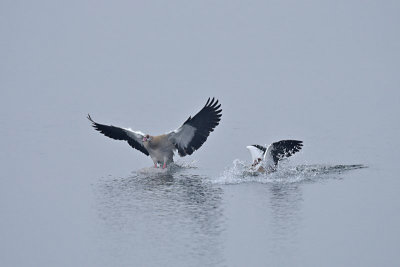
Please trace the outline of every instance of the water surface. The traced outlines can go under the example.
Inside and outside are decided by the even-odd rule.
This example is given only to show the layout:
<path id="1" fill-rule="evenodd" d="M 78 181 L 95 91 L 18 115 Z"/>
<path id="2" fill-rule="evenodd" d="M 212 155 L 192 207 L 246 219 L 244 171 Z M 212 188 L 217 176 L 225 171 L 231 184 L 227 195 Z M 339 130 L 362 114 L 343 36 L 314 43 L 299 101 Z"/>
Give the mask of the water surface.
<path id="1" fill-rule="evenodd" d="M 400 220 L 400 186 L 398 156 L 400 130 L 399 117 L 399 4 L 395 2 L 306 2 L 264 1 L 246 2 L 218 1 L 183 2 L 71 1 L 2 1 L 0 11 L 0 167 L 0 266 L 399 266 Z M 217 97 L 222 105 L 222 121 L 201 148 L 188 158 L 176 158 L 178 165 L 165 171 L 153 169 L 151 160 L 125 143 L 109 139 L 95 131 L 86 117 L 89 112 L 97 122 L 125 127 L 156 135 L 175 129 L 204 105 L 208 97 Z M 284 139 L 304 140 L 303 150 L 281 164 L 278 172 L 268 175 L 258 175 L 248 171 L 249 155 L 245 146 L 253 144 L 265 145 Z"/>

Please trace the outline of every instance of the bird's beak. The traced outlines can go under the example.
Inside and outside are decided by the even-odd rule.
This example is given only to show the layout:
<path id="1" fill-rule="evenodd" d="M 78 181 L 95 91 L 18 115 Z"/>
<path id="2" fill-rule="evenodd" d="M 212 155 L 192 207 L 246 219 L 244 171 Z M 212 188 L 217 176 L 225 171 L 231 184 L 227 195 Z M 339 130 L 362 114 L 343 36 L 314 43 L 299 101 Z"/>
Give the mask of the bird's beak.
<path id="1" fill-rule="evenodd" d="M 143 142 L 147 141 L 147 138 L 145 137 L 143 137 Z"/>

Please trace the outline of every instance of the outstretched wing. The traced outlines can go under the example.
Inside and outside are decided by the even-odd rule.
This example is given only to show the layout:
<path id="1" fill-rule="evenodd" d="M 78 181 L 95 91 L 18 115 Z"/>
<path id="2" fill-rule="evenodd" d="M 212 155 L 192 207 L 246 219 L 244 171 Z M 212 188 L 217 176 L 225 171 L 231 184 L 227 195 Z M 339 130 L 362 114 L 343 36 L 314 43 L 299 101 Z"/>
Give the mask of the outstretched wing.
<path id="1" fill-rule="evenodd" d="M 275 142 L 270 145 L 267 150 L 265 154 L 265 158 L 269 157 L 272 158 L 274 164 L 277 165 L 279 161 L 280 160 L 291 156 L 302 149 L 303 143 L 302 141 L 294 140 L 280 140 L 282 141 Z"/>
<path id="2" fill-rule="evenodd" d="M 252 157 L 252 161 L 254 164 L 254 161 L 260 159 L 264 158 L 264 156 L 266 149 L 265 147 L 258 145 L 251 145 L 246 147 L 249 151 Z"/>
<path id="3" fill-rule="evenodd" d="M 128 142 L 130 146 L 140 151 L 146 155 L 150 155 L 146 149 L 143 145 L 142 139 L 143 141 L 144 134 L 140 132 L 113 126 L 112 125 L 110 126 L 97 123 L 96 122 L 92 120 L 91 116 L 88 114 L 87 118 L 92 122 L 92 126 L 98 131 L 106 136 L 116 140 L 124 140 Z"/>
<path id="4" fill-rule="evenodd" d="M 202 145 L 207 139 L 209 135 L 219 123 L 220 121 L 222 109 L 220 109 L 221 105 L 218 104 L 218 100 L 214 100 L 214 97 L 210 102 L 210 97 L 207 102 L 203 108 L 193 117 L 189 117 L 183 124 L 183 125 L 174 131 L 168 133 L 168 137 L 170 141 L 174 144 L 180 156 L 191 155 L 195 150 L 199 149 Z"/>

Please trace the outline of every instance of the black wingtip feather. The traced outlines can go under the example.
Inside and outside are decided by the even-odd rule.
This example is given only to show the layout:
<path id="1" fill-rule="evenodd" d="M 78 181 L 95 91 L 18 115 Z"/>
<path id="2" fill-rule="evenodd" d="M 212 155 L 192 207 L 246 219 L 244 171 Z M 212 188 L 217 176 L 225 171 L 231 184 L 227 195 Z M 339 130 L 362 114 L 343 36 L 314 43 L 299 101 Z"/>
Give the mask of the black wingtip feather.
<path id="1" fill-rule="evenodd" d="M 277 164 L 280 159 L 286 158 L 291 156 L 302 149 L 303 145 L 303 141 L 295 140 L 282 140 L 272 144 L 272 149 L 271 153 L 275 164 Z"/>
<path id="2" fill-rule="evenodd" d="M 251 145 L 253 146 L 262 151 L 263 151 L 264 154 L 266 151 L 266 147 L 259 145 Z"/>
<path id="3" fill-rule="evenodd" d="M 88 112 L 87 119 L 90 120 L 93 124 L 94 122 L 91 117 L 89 113 Z"/>
<path id="4" fill-rule="evenodd" d="M 218 126 L 221 119 L 222 114 L 221 104 L 218 105 L 218 100 L 214 98 L 208 98 L 205 106 L 192 118 L 191 117 L 184 123 L 196 128 L 196 133 L 195 135 L 186 148 L 177 147 L 180 156 L 191 155 L 195 150 L 199 149 L 202 145 L 207 139 L 210 133 L 214 131 L 215 127 Z"/>
<path id="5" fill-rule="evenodd" d="M 146 155 L 148 156 L 149 154 L 147 150 L 139 143 L 135 140 L 126 134 L 125 130 L 119 127 L 117 127 L 110 125 L 105 125 L 97 123 L 93 120 L 89 114 L 88 114 L 87 118 L 92 122 L 92 125 L 94 129 L 106 136 L 113 139 L 118 140 L 123 140 L 127 141 L 130 146 L 140 151 Z"/>

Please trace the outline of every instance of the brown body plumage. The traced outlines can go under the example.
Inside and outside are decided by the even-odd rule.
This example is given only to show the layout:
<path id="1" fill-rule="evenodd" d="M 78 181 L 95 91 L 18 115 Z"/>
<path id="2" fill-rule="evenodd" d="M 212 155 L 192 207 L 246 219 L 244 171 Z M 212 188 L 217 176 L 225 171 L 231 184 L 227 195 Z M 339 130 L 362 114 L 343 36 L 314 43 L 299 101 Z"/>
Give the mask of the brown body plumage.
<path id="1" fill-rule="evenodd" d="M 182 126 L 177 129 L 166 134 L 156 136 L 146 135 L 141 132 L 128 129 L 96 123 L 88 114 L 88 119 L 92 122 L 92 126 L 97 130 L 106 136 L 118 140 L 124 140 L 128 142 L 130 146 L 151 157 L 156 167 L 159 164 L 165 168 L 167 164 L 173 162 L 174 151 L 177 151 L 180 156 L 190 155 L 195 151 L 200 148 L 207 139 L 209 135 L 219 123 L 222 110 L 218 101 L 213 99 L 208 99 L 206 105 L 194 116 L 187 119 Z"/>
<path id="2" fill-rule="evenodd" d="M 164 166 L 173 162 L 173 158 L 174 154 L 175 146 L 171 141 L 166 134 L 162 134 L 164 135 L 154 136 L 148 136 L 151 138 L 149 138 L 145 141 L 143 141 L 143 145 L 149 153 L 149 154 L 153 161 L 155 165 L 159 164 Z"/>

